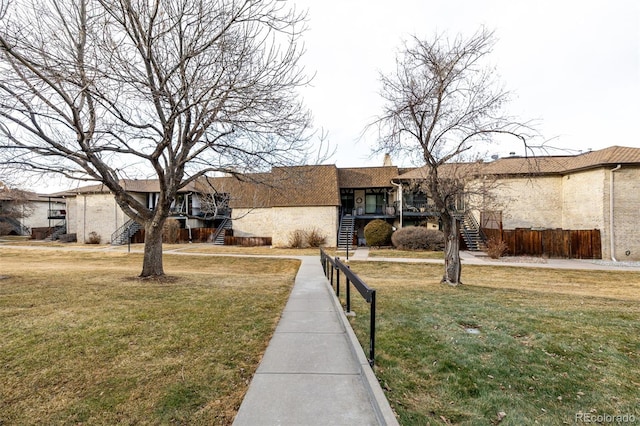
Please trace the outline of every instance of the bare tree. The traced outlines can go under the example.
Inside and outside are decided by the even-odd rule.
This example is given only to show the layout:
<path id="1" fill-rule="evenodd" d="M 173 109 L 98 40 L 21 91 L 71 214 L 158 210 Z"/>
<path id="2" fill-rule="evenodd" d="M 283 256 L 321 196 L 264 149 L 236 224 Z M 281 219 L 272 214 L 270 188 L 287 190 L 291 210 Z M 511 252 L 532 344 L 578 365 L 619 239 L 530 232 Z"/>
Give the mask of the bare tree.
<path id="1" fill-rule="evenodd" d="M 32 193 L 11 187 L 0 181 L 0 235 L 6 235 L 15 232 L 20 235 L 24 233 L 24 228 L 19 220 L 29 217 L 33 212 L 33 205 L 31 200 L 34 195 Z"/>
<path id="2" fill-rule="evenodd" d="M 16 1 L 7 6 L 0 30 L 0 164 L 40 173 L 54 172 L 73 179 L 97 181 L 110 188 L 123 212 L 145 226 L 145 249 L 141 277 L 162 276 L 162 229 L 177 191 L 208 172 L 244 173 L 304 161 L 308 146 L 306 133 L 311 117 L 298 98 L 297 88 L 309 82 L 298 62 L 303 51 L 300 38 L 305 26 L 306 16 L 278 0 L 219 0 L 203 1 L 181 0 L 156 0 L 136 2 L 130 0 Z M 159 203 L 152 211 L 126 191 L 121 184 L 121 178 L 157 177 L 160 187 Z"/>
<path id="3" fill-rule="evenodd" d="M 485 58 L 491 51 L 494 44 L 493 33 L 483 29 L 468 39 L 457 37 L 453 42 L 438 36 L 432 41 L 424 41 L 415 37 L 406 44 L 397 59 L 395 72 L 381 76 L 382 87 L 381 94 L 385 101 L 384 112 L 369 127 L 376 126 L 379 132 L 379 151 L 400 154 L 413 157 L 424 166 L 423 187 L 439 213 L 446 239 L 444 282 L 453 285 L 461 284 L 461 266 L 458 241 L 460 209 L 468 187 L 468 169 L 461 174 L 459 169 L 452 169 L 451 163 L 459 161 L 482 144 L 491 143 L 496 136 L 508 136 L 518 138 L 527 146 L 529 127 L 512 119 L 503 113 L 502 109 L 510 95 L 497 84 L 494 70 L 486 65 Z"/>

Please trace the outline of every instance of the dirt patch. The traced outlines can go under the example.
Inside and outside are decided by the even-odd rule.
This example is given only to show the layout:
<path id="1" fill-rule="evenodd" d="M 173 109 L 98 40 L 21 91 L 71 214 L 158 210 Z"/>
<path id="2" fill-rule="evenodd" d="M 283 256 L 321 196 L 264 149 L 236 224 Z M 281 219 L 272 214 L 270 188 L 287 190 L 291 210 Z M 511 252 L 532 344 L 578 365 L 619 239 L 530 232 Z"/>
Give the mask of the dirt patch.
<path id="1" fill-rule="evenodd" d="M 169 284 L 178 283 L 182 278 L 175 276 L 161 275 L 163 276 L 158 276 L 142 277 L 138 276 L 132 277 L 126 277 L 122 279 L 125 281 L 132 282 L 145 282 L 143 283 L 153 282 L 161 284 Z"/>

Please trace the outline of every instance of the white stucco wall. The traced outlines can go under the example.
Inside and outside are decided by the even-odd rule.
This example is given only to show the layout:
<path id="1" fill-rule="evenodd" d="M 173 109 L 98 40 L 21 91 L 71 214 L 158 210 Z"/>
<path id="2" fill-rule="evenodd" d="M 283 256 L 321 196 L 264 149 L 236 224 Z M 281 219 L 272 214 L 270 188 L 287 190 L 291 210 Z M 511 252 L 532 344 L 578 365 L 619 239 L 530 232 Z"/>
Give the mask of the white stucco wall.
<path id="1" fill-rule="evenodd" d="M 640 260 L 640 232 L 638 226 L 638 219 L 640 215 L 640 168 L 623 167 L 619 170 L 613 173 L 613 235 L 614 251 L 613 255 L 618 261 L 633 260 Z M 606 200 L 605 207 L 605 228 L 607 232 L 603 233 L 603 257 L 611 258 L 611 235 L 609 231 L 610 223 L 609 204 L 610 180 L 612 173 L 609 168 L 604 171 L 606 177 L 604 191 Z"/>
<path id="2" fill-rule="evenodd" d="M 69 233 L 72 228 L 77 235 L 77 242 L 84 242 L 88 239 L 90 232 L 96 232 L 101 238 L 101 243 L 105 244 L 110 242 L 111 234 L 125 223 L 129 219 L 120 208 L 117 204 L 112 194 L 82 194 L 75 197 L 75 218 L 72 212 L 68 222 L 74 221 L 74 226 L 69 226 Z M 143 198 L 140 201 L 144 202 Z"/>
<path id="3" fill-rule="evenodd" d="M 232 225 L 234 236 L 241 237 L 271 237 L 273 230 L 271 208 L 257 208 L 253 209 L 239 208 L 234 208 L 232 211 Z"/>
<path id="4" fill-rule="evenodd" d="M 583 229 L 598 229 L 603 230 L 605 226 L 604 219 L 604 208 L 606 203 L 605 190 L 605 174 L 603 169 L 595 170 L 570 174 L 562 178 L 563 208 L 562 228 L 574 230 Z"/>
<path id="5" fill-rule="evenodd" d="M 523 178 L 513 178 L 501 180 L 498 188 L 494 190 L 497 199 L 501 202 L 500 208 L 503 212 L 503 225 L 504 229 L 527 228 L 562 228 L 562 201 L 563 197 L 562 188 L 562 179 L 559 175 L 549 177 Z"/>
<path id="6" fill-rule="evenodd" d="M 282 207 L 247 209 L 234 208 L 232 213 L 234 235 L 242 237 L 271 237 L 273 247 L 284 247 L 288 245 L 291 233 L 296 230 L 308 230 L 315 228 L 327 236 L 326 246 L 336 246 L 337 220 L 337 207 L 333 206 L 312 207 Z"/>
<path id="7" fill-rule="evenodd" d="M 326 246 L 333 247 L 337 246 L 338 212 L 337 206 L 309 206 L 305 207 L 272 207 L 273 223 L 272 243 L 274 247 L 284 247 L 288 245 L 290 233 L 296 230 L 307 230 L 316 229 L 326 236 Z"/>

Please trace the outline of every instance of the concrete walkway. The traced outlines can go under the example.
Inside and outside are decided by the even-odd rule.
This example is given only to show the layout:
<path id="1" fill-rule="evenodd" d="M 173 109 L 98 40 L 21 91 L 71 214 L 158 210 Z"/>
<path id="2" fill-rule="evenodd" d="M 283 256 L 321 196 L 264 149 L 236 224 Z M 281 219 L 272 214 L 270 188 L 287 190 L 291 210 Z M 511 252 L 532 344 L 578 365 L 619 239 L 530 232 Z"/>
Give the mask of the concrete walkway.
<path id="1" fill-rule="evenodd" d="M 236 426 L 251 425 L 398 425 L 397 421 L 338 302 L 324 274 L 318 256 L 304 256 L 289 299 L 278 325 L 244 399 L 234 422 Z"/>
<path id="2" fill-rule="evenodd" d="M 483 252 L 460 251 L 461 265 L 507 266 L 537 268 L 565 269 L 586 270 L 631 271 L 640 271 L 640 262 L 627 262 L 619 261 L 615 262 L 609 261 L 586 259 L 559 259 L 551 258 L 547 259 L 539 257 L 505 257 L 498 259 L 492 259 Z M 369 257 L 370 250 L 366 247 L 359 247 L 357 251 L 350 255 L 350 260 L 386 262 L 415 263 L 432 263 L 443 264 L 443 259 L 400 258 L 394 257 Z M 338 256 L 344 259 L 344 254 Z"/>

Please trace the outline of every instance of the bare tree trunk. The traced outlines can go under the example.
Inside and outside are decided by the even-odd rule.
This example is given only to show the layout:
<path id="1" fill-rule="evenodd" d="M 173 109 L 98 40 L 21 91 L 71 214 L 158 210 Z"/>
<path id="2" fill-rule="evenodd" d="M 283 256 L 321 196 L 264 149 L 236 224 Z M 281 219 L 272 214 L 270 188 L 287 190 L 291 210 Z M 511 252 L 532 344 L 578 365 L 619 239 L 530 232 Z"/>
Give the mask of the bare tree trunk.
<path id="1" fill-rule="evenodd" d="M 145 239 L 144 248 L 143 267 L 140 276 L 142 278 L 160 277 L 164 275 L 163 264 L 162 247 L 163 229 L 164 221 L 153 217 L 153 219 L 145 223 Z"/>
<path id="2" fill-rule="evenodd" d="M 461 278 L 461 264 L 459 238 L 459 225 L 458 220 L 453 214 L 442 215 L 444 220 L 445 244 L 445 269 L 443 278 L 441 282 L 454 286 L 462 284 L 460 280 Z"/>

